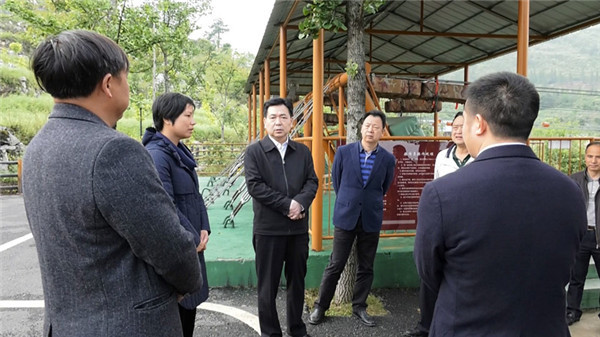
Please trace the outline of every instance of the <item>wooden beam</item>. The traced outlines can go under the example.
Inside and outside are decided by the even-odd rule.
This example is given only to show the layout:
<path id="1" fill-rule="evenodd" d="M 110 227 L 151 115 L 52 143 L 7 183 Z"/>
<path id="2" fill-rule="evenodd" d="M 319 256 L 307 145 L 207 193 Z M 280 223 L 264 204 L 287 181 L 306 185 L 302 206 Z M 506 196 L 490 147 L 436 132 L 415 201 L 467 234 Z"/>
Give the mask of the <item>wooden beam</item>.
<path id="1" fill-rule="evenodd" d="M 374 61 L 370 62 L 373 65 L 403 65 L 426 66 L 453 66 L 464 67 L 468 63 L 446 62 L 439 62 L 431 61 L 421 62 L 399 61 Z M 287 58 L 287 62 L 304 63 L 312 63 L 312 59 Z M 346 60 L 332 59 L 325 59 L 325 64 L 329 63 L 340 64 L 346 64 L 347 62 Z"/>
<path id="2" fill-rule="evenodd" d="M 482 34 L 478 33 L 456 32 L 436 32 L 432 31 L 428 32 L 422 31 L 408 31 L 394 30 L 372 29 L 365 29 L 365 33 L 375 35 L 399 35 L 412 36 L 435 37 L 471 38 L 482 38 L 505 39 L 516 39 L 518 35 L 510 34 Z M 545 40 L 546 37 L 538 35 L 533 35 L 529 37 L 532 40 Z M 288 29 L 293 30 L 298 30 L 298 26 L 290 25 L 289 24 Z"/>

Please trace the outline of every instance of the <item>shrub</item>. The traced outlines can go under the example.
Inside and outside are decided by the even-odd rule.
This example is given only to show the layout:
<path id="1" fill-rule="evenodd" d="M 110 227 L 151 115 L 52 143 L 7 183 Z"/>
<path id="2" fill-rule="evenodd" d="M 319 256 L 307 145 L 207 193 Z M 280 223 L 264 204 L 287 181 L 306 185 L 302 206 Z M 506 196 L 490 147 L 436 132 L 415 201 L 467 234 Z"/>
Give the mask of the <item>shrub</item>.
<path id="1" fill-rule="evenodd" d="M 28 144 L 31 139 L 45 123 L 54 103 L 52 98 L 49 95 L 45 94 L 38 97 L 27 96 L 23 95 L 9 95 L 0 99 L 0 125 L 10 128 L 18 139 L 24 144 Z"/>

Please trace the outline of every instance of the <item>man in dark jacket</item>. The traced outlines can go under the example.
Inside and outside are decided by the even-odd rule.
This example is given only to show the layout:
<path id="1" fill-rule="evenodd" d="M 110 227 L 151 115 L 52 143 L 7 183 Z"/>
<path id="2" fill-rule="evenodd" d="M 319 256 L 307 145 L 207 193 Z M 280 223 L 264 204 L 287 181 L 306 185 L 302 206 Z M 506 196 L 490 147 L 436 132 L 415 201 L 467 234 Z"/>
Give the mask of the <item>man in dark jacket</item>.
<path id="1" fill-rule="evenodd" d="M 182 327 L 179 319 L 176 294 L 193 293 L 201 287 L 202 281 L 193 238 L 180 224 L 176 209 L 162 186 L 149 154 L 137 141 L 113 129 L 130 102 L 127 78 L 129 66 L 126 55 L 116 43 L 94 32 L 77 30 L 63 32 L 44 41 L 33 54 L 32 67 L 38 83 L 54 98 L 55 104 L 47 122 L 30 143 L 24 158 L 23 191 L 27 215 L 38 253 L 45 300 L 44 336 L 78 336 L 145 337 L 182 336 Z"/>
<path id="2" fill-rule="evenodd" d="M 590 256 L 594 259 L 596 270 L 600 276 L 600 251 L 599 247 L 600 239 L 600 232 L 598 231 L 600 211 L 600 192 L 598 194 L 600 173 L 600 142 L 591 142 L 586 146 L 585 157 L 586 170 L 580 172 L 574 173 L 571 177 L 581 189 L 586 203 L 587 215 L 587 230 L 581 242 L 580 248 L 577 254 L 574 267 L 572 271 L 567 294 L 567 324 L 570 325 L 580 320 L 582 312 L 580 307 L 586 278 L 589 268 Z"/>
<path id="3" fill-rule="evenodd" d="M 253 237 L 257 278 L 259 319 L 262 336 L 281 336 L 282 334 L 277 314 L 275 301 L 284 261 L 287 290 L 287 332 L 292 336 L 306 336 L 306 327 L 301 318 L 304 299 L 304 282 L 308 252 L 308 209 L 314 198 L 318 187 L 318 179 L 314 171 L 313 163 L 310 151 L 305 145 L 290 140 L 288 135 L 292 125 L 292 103 L 282 98 L 274 98 L 264 103 L 264 125 L 268 135 L 260 141 L 251 145 L 246 149 L 245 162 L 245 174 L 248 191 L 253 199 L 254 222 Z"/>
<path id="4" fill-rule="evenodd" d="M 540 161 L 526 143 L 539 109 L 539 95 L 531 82 L 518 74 L 502 72 L 487 75 L 471 83 L 467 89 L 464 113 L 463 137 L 470 153 L 476 160 L 457 171 L 426 184 L 419 201 L 417 230 L 414 251 L 415 262 L 423 284 L 438 295 L 435 305 L 429 336 L 469 337 L 474 336 L 529 336 L 562 337 L 570 336 L 565 319 L 565 291 L 580 243 L 586 229 L 585 209 L 582 195 L 575 183 L 559 171 Z"/>

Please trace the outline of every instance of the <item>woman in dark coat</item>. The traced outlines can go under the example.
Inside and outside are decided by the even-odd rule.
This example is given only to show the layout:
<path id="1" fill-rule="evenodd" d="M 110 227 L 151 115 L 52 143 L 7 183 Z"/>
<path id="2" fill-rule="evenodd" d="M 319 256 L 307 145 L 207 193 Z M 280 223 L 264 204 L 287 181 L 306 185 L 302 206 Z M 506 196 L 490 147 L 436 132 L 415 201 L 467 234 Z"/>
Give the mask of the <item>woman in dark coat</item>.
<path id="1" fill-rule="evenodd" d="M 181 225 L 194 235 L 204 282 L 202 289 L 195 293 L 186 295 L 179 303 L 179 310 L 184 333 L 184 337 L 193 336 L 197 306 L 208 298 L 208 286 L 204 256 L 203 252 L 206 248 L 210 232 L 210 228 L 206 208 L 202 197 L 199 191 L 199 184 L 195 169 L 197 165 L 190 151 L 180 140 L 191 137 L 195 123 L 194 117 L 195 103 L 188 97 L 178 93 L 166 93 L 156 99 L 152 107 L 154 126 L 147 129 L 142 141 L 152 158 L 164 187 L 175 203 L 179 216 Z"/>

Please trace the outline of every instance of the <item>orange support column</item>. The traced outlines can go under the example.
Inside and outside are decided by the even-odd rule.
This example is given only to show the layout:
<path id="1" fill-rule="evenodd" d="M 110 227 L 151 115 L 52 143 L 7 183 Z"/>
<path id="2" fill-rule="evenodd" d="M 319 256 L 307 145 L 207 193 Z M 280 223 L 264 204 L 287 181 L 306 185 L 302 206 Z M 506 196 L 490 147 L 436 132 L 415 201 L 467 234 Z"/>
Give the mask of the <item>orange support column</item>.
<path id="1" fill-rule="evenodd" d="M 264 71 L 261 70 L 259 73 L 259 116 L 257 123 L 259 131 L 260 138 L 261 140 L 264 136 L 264 126 L 263 117 L 264 111 L 263 113 L 264 107 Z"/>
<path id="2" fill-rule="evenodd" d="M 265 85 L 264 89 L 265 97 L 265 101 L 269 100 L 271 95 L 270 92 L 270 63 L 268 59 L 267 58 L 264 62 L 264 70 L 265 82 L 264 80 Z"/>
<path id="3" fill-rule="evenodd" d="M 529 0 L 519 0 L 518 7 L 518 22 L 517 45 L 517 73 L 523 76 L 527 76 L 527 61 L 528 55 L 529 33 L 529 17 L 530 5 Z"/>
<path id="4" fill-rule="evenodd" d="M 279 65 L 280 71 L 280 85 L 279 96 L 283 98 L 287 97 L 287 34 L 286 27 L 282 25 L 280 28 L 280 40 L 279 38 L 280 44 Z"/>
<path id="5" fill-rule="evenodd" d="M 252 105 L 253 115 L 251 123 L 252 123 L 252 140 L 256 139 L 257 133 L 257 112 L 256 91 L 256 86 L 257 85 L 253 84 L 252 89 Z"/>
<path id="6" fill-rule="evenodd" d="M 344 91 L 343 87 L 340 86 L 338 89 L 338 136 L 342 138 L 345 134 L 345 127 L 344 110 L 345 102 Z M 342 144 L 338 144 L 338 146 L 340 145 Z"/>
<path id="7" fill-rule="evenodd" d="M 437 137 L 438 135 L 438 134 L 439 114 L 437 110 L 437 105 L 434 110 L 434 126 L 433 124 L 434 130 L 434 137 Z M 436 97 L 437 95 L 437 89 L 438 77 L 436 74 L 435 78 L 436 84 Z"/>
<path id="8" fill-rule="evenodd" d="M 313 40 L 313 84 L 312 82 L 313 104 L 312 122 L 313 126 L 312 149 L 311 148 L 316 176 L 319 178 L 319 184 L 316 196 L 312 204 L 311 215 L 311 231 L 312 235 L 311 246 L 314 251 L 322 251 L 323 194 L 324 159 L 323 138 L 323 71 L 324 57 L 323 50 L 324 32 L 321 28 L 318 39 Z"/>
<path id="9" fill-rule="evenodd" d="M 252 102 L 251 97 L 252 96 L 248 95 L 248 103 L 247 101 L 248 107 L 248 124 L 249 122 L 248 131 L 248 143 L 249 145 L 252 141 Z"/>

